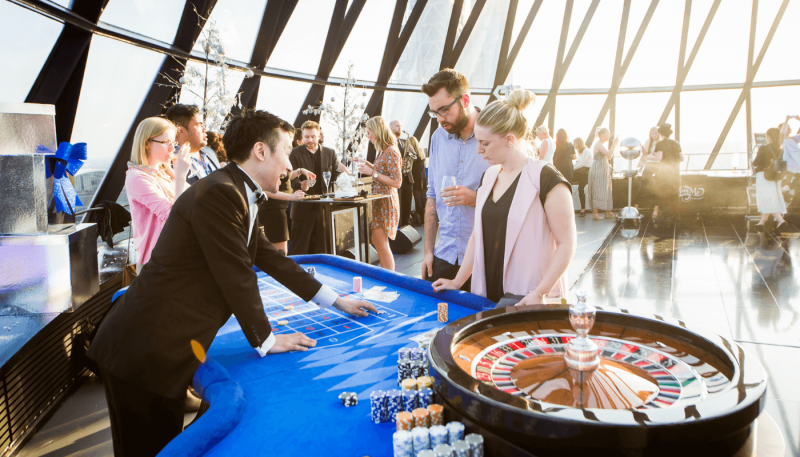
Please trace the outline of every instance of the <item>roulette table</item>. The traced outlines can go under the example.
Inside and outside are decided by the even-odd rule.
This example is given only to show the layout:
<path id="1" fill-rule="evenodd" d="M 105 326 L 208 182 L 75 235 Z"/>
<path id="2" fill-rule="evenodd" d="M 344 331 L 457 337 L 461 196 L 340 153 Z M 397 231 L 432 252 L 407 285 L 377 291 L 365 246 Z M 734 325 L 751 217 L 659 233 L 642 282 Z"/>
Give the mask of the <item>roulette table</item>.
<path id="1" fill-rule="evenodd" d="M 617 455 L 736 455 L 751 436 L 752 424 L 764 407 L 767 377 L 762 367 L 732 340 L 656 315 L 640 315 L 625 310 L 595 309 L 587 326 L 573 320 L 573 310 L 563 305 L 511 307 L 480 312 L 450 323 L 436 334 L 430 348 L 432 372 L 437 379 L 436 392 L 445 407 L 446 415 L 481 433 L 494 455 L 522 456 Z M 584 354 L 594 354 L 592 363 L 571 354 L 582 343 L 593 347 Z"/>

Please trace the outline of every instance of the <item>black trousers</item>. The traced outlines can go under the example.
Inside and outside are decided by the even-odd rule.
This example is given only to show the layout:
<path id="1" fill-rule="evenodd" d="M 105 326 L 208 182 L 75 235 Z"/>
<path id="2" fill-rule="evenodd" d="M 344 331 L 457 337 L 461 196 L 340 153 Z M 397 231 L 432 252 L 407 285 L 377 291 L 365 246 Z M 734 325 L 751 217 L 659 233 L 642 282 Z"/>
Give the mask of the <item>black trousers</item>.
<path id="1" fill-rule="evenodd" d="M 451 280 L 455 278 L 459 270 L 460 266 L 458 265 L 454 265 L 438 257 L 434 256 L 432 268 L 433 272 L 433 276 L 428 278 L 428 281 L 433 282 L 442 278 Z M 460 289 L 467 292 L 471 292 L 471 276 Z"/>
<path id="2" fill-rule="evenodd" d="M 577 185 L 578 187 L 578 192 L 582 211 L 586 208 L 586 200 L 585 189 L 588 184 L 588 180 L 589 168 L 585 167 L 573 170 L 573 179 L 572 184 Z"/>
<path id="3" fill-rule="evenodd" d="M 400 227 L 405 226 L 410 224 L 411 205 L 414 185 L 409 178 L 409 174 L 404 173 L 402 177 L 402 182 L 399 191 L 399 200 L 400 206 L 399 225 Z"/>
<path id="4" fill-rule="evenodd" d="M 289 255 L 296 255 L 325 253 L 325 235 L 322 211 L 315 207 L 308 213 L 304 213 L 302 219 L 292 220 L 291 231 L 291 244 L 289 248 Z"/>
<path id="5" fill-rule="evenodd" d="M 115 457 L 140 457 L 155 456 L 174 438 L 183 430 L 185 399 L 175 399 L 161 396 L 146 389 L 135 383 L 116 377 L 100 368 L 101 376 L 104 383 L 112 434 L 114 453 Z"/>

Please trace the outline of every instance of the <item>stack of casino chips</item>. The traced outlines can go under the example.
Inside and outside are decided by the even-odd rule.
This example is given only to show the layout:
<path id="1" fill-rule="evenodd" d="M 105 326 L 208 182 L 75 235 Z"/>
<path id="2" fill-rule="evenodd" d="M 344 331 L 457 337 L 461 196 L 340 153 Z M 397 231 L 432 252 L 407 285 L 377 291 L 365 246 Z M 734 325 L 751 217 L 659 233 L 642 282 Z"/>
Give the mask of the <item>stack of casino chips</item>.
<path id="1" fill-rule="evenodd" d="M 410 378 L 416 379 L 425 376 L 430 376 L 430 366 L 427 351 L 421 348 L 401 348 L 398 353 L 398 360 L 397 364 L 398 370 L 398 377 L 397 375 L 398 384 L 401 384 L 403 380 Z"/>
<path id="2" fill-rule="evenodd" d="M 393 389 L 387 392 L 387 406 L 388 420 L 395 422 L 397 418 L 397 414 L 400 412 L 403 412 L 403 397 L 400 390 L 396 389 Z"/>
<path id="3" fill-rule="evenodd" d="M 339 396 L 339 398 L 345 407 L 349 407 L 357 405 L 358 401 L 358 395 L 354 392 L 342 392 Z"/>
<path id="4" fill-rule="evenodd" d="M 412 435 L 410 431 L 403 430 L 399 430 L 393 434 L 393 453 L 394 457 L 413 457 L 413 446 Z"/>
<path id="5" fill-rule="evenodd" d="M 443 303 L 438 303 L 438 321 L 444 323 L 448 322 L 448 304 L 445 302 L 441 302 Z"/>
<path id="6" fill-rule="evenodd" d="M 434 456 L 437 457 L 452 457 L 453 452 L 451 446 L 447 444 L 440 444 L 434 447 L 433 446 Z"/>
<path id="7" fill-rule="evenodd" d="M 377 390 L 370 393 L 371 416 L 372 423 L 378 424 L 386 420 L 388 416 L 387 401 L 387 393 L 381 390 Z"/>
<path id="8" fill-rule="evenodd" d="M 484 457 L 484 440 L 482 436 L 478 434 L 472 434 L 468 435 L 463 439 L 469 446 L 471 453 L 471 457 Z"/>
<path id="9" fill-rule="evenodd" d="M 416 427 L 411 431 L 413 447 L 413 452 L 415 457 L 419 457 L 421 451 L 431 449 L 430 444 L 430 438 L 428 429 L 424 427 Z"/>
<path id="10" fill-rule="evenodd" d="M 448 442 L 451 444 L 464 439 L 464 427 L 463 423 L 458 422 L 454 421 L 447 424 L 446 428 L 448 432 Z"/>
<path id="11" fill-rule="evenodd" d="M 444 426 L 443 415 L 443 409 L 442 405 L 435 404 L 431 404 L 431 405 L 427 407 L 428 410 L 431 427 L 438 426 Z"/>

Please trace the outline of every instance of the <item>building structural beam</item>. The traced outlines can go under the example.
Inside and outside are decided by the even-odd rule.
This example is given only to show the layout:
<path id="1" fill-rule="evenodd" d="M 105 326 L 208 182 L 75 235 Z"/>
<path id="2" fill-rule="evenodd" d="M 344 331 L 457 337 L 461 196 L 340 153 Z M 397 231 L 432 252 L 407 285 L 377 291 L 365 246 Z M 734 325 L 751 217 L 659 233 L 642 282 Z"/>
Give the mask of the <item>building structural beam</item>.
<path id="1" fill-rule="evenodd" d="M 770 29 L 763 43 L 755 62 L 748 66 L 747 79 L 723 129 L 705 165 L 704 170 L 711 170 L 718 154 L 740 110 L 742 105 L 749 94 L 755 77 L 776 31 L 789 4 L 789 0 L 783 0 Z"/>
<path id="2" fill-rule="evenodd" d="M 758 0 L 753 0 L 752 3 L 751 18 L 747 66 L 748 74 L 752 66 L 755 49 L 755 39 L 757 23 Z M 752 122 L 751 101 L 750 91 L 749 90 L 745 100 L 746 116 L 746 126 L 748 162 L 754 147 L 753 140 Z"/>
<path id="3" fill-rule="evenodd" d="M 599 0 L 593 0 L 588 9 L 567 54 L 563 59 L 573 5 L 573 0 L 568 0 L 566 4 L 559 45 L 556 64 L 552 84 L 546 100 L 538 117 L 534 125 L 536 126 L 541 125 L 548 113 L 550 114 L 549 121 L 549 128 L 552 132 L 554 128 L 556 96 L 565 76 L 597 8 L 599 4 Z"/>
<path id="4" fill-rule="evenodd" d="M 376 85 L 386 85 L 394 72 L 427 3 L 427 0 L 417 0 L 405 24 L 402 23 L 407 5 L 407 0 L 398 0 L 396 5 L 377 80 Z M 385 90 L 375 88 L 367 104 L 366 113 L 371 116 L 380 115 L 382 111 Z"/>
<path id="5" fill-rule="evenodd" d="M 348 0 L 336 0 L 327 35 L 316 77 L 320 80 L 327 81 L 334 66 L 345 45 L 354 26 L 367 0 L 353 0 L 351 6 L 347 8 Z M 309 105 L 316 106 L 320 104 L 323 98 L 326 84 L 315 84 L 311 86 L 294 122 L 294 125 L 299 126 L 307 120 L 320 121 L 320 115 L 302 113 Z"/>
<path id="6" fill-rule="evenodd" d="M 623 60 L 622 58 L 631 3 L 631 0 L 625 0 L 622 15 L 612 84 L 605 102 L 591 130 L 587 136 L 586 145 L 589 146 L 593 143 L 596 129 L 600 126 L 609 111 L 615 108 L 616 95 L 619 93 L 619 87 L 627 71 L 644 34 L 648 27 L 656 8 L 659 4 L 659 0 L 652 0 L 646 13 L 628 50 Z M 615 130 L 615 112 L 612 112 L 610 119 L 610 131 L 613 137 Z"/>
<path id="7" fill-rule="evenodd" d="M 135 131 L 140 122 L 146 118 L 161 115 L 166 101 L 174 97 L 177 89 L 171 86 L 162 75 L 168 75 L 176 80 L 180 78 L 181 72 L 177 64 L 170 56 L 166 56 L 162 65 L 155 77 L 152 85 L 129 129 L 128 133 L 98 189 L 89 207 L 93 207 L 105 200 L 116 201 L 123 189 Z M 173 43 L 174 47 L 188 54 L 199 37 L 206 22 L 218 0 L 188 0 L 185 5 Z M 186 65 L 187 59 L 175 59 L 182 65 Z"/>
<path id="8" fill-rule="evenodd" d="M 502 50 L 498 58 L 498 64 L 494 81 L 494 86 L 487 104 L 495 100 L 494 89 L 499 86 L 504 84 L 509 75 L 517 57 L 543 1 L 544 0 L 535 0 L 523 24 L 511 50 L 506 57 L 505 51 Z M 504 44 L 507 33 L 509 40 L 513 29 L 514 19 L 519 2 L 515 0 L 511 6 L 513 6 L 514 16 L 511 15 L 511 7 L 507 16 L 506 27 L 504 34 Z"/>
<path id="9" fill-rule="evenodd" d="M 298 0 L 287 0 L 280 2 L 268 2 L 265 9 L 250 61 L 252 67 L 263 70 L 277 43 L 296 7 Z M 261 78 L 255 76 L 243 80 L 237 93 L 240 94 L 240 102 L 243 108 L 254 109 L 256 105 Z M 234 105 L 231 109 L 231 114 L 240 114 L 242 109 Z"/>
<path id="10" fill-rule="evenodd" d="M 50 104 L 55 105 L 56 109 L 55 125 L 58 142 L 69 142 L 71 138 L 91 41 L 93 33 L 82 28 L 65 22 L 61 33 L 39 73 L 26 98 L 25 103 Z M 76 0 L 73 5 L 72 13 L 95 25 L 98 21 L 109 0 Z"/>

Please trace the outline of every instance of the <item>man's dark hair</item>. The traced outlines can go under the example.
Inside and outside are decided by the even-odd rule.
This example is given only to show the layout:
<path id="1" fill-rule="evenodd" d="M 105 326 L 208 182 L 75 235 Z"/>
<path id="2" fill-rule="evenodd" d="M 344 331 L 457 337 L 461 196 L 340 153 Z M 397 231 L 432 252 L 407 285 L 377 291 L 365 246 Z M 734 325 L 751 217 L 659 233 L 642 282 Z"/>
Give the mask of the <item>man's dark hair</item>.
<path id="1" fill-rule="evenodd" d="M 175 104 L 166 111 L 166 116 L 172 123 L 178 127 L 188 128 L 189 123 L 193 117 L 200 113 L 199 107 L 195 105 L 179 104 Z"/>
<path id="2" fill-rule="evenodd" d="M 423 85 L 421 89 L 423 93 L 430 97 L 434 96 L 440 89 L 445 88 L 449 95 L 455 98 L 464 94 L 469 93 L 470 89 L 466 77 L 460 72 L 453 69 L 447 68 L 436 73 L 427 83 Z"/>
<path id="3" fill-rule="evenodd" d="M 239 163 L 246 162 L 255 143 L 260 142 L 267 144 L 273 154 L 279 138 L 279 129 L 293 135 L 295 129 L 291 124 L 268 112 L 261 110 L 244 110 L 241 115 L 235 115 L 231 117 L 223 137 L 223 144 L 228 156 L 229 160 Z"/>

